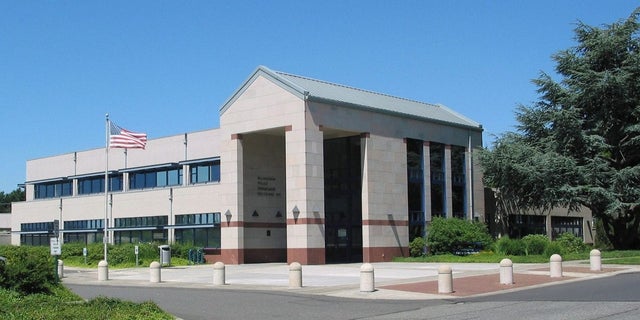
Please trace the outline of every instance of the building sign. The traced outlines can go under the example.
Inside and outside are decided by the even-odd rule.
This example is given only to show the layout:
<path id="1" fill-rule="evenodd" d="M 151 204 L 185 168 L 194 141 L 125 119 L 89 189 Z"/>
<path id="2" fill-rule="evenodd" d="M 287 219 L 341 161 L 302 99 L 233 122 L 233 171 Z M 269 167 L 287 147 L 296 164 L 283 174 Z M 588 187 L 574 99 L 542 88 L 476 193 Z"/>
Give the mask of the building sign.
<path id="1" fill-rule="evenodd" d="M 276 178 L 272 177 L 258 176 L 257 179 L 257 196 L 276 197 L 280 197 L 281 193 L 276 187 Z"/>

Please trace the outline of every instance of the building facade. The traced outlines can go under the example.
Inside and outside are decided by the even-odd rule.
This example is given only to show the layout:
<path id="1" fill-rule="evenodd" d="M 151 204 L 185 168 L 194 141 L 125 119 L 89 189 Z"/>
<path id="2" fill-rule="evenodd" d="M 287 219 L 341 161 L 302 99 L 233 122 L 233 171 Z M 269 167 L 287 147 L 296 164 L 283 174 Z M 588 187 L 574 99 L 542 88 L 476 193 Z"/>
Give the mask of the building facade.
<path id="1" fill-rule="evenodd" d="M 46 245 L 56 219 L 64 242 L 102 242 L 105 226 L 109 243 L 146 242 L 170 243 L 179 242 L 205 248 L 207 260 L 234 264 L 258 262 L 298 262 L 305 264 L 390 261 L 394 256 L 407 256 L 410 239 L 424 234 L 425 224 L 435 216 L 484 220 L 484 197 L 481 172 L 473 160 L 473 150 L 482 147 L 482 129 L 481 125 L 443 106 L 423 103 L 271 70 L 259 66 L 221 108 L 219 128 L 148 140 L 146 150 L 108 149 L 108 189 L 105 194 L 106 149 L 100 148 L 27 161 L 26 184 L 27 201 L 13 204 L 12 244 Z"/>

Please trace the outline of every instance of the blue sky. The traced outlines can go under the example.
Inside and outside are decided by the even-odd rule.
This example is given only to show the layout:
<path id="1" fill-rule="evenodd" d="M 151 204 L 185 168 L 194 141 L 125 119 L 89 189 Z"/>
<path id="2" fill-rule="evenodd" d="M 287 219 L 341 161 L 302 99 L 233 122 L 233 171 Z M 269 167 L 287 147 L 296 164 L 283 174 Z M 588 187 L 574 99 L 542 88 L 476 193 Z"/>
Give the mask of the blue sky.
<path id="1" fill-rule="evenodd" d="M 490 145 L 492 137 L 513 129 L 515 107 L 519 104 L 530 104 L 537 99 L 536 88 L 530 81 L 542 71 L 552 73 L 555 67 L 550 55 L 574 45 L 573 30 L 577 21 L 598 26 L 626 18 L 640 2 L 626 0 L 446 1 L 83 1 L 0 1 L 0 127 L 3 147 L 0 153 L 0 191 L 10 192 L 25 181 L 25 162 L 31 159 L 103 147 L 105 114 L 122 127 L 148 133 L 150 139 L 218 127 L 218 109 L 259 64 L 273 69 L 430 103 L 441 103 L 483 124 L 485 145 Z"/>

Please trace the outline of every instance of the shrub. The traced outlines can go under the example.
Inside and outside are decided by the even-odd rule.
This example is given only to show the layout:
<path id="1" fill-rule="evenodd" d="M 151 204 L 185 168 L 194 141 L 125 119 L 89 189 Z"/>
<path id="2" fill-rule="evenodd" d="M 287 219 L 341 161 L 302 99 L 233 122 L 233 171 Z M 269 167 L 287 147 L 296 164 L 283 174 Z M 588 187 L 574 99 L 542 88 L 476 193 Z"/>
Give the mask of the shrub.
<path id="1" fill-rule="evenodd" d="M 526 247 L 525 242 L 521 239 L 512 239 L 508 237 L 501 237 L 496 243 L 495 247 L 497 252 L 504 255 L 510 255 L 519 256 L 526 255 Z"/>
<path id="2" fill-rule="evenodd" d="M 521 238 L 525 245 L 525 255 L 540 255 L 544 253 L 546 249 L 550 242 L 550 241 L 546 235 L 538 234 L 532 234 Z"/>
<path id="3" fill-rule="evenodd" d="M 435 254 L 466 252 L 470 250 L 477 250 L 488 246 L 492 243 L 492 238 L 488 233 L 484 224 L 455 218 L 445 218 L 435 217 L 428 226 L 426 244 L 430 253 Z"/>
<path id="4" fill-rule="evenodd" d="M 578 253 L 586 251 L 587 246 L 584 244 L 583 239 L 577 237 L 572 233 L 562 233 L 557 237 L 556 241 L 563 249 L 563 253 Z"/>
<path id="5" fill-rule="evenodd" d="M 554 241 L 550 242 L 544 252 L 544 255 L 549 257 L 553 255 L 554 254 L 561 254 L 563 253 L 563 249 L 561 245 L 557 241 Z"/>
<path id="6" fill-rule="evenodd" d="M 423 256 L 424 254 L 425 247 L 426 243 L 425 239 L 422 237 L 416 237 L 415 239 L 411 241 L 409 245 L 410 253 L 411 257 L 416 257 Z"/>
<path id="7" fill-rule="evenodd" d="M 52 287 L 57 285 L 58 281 L 55 275 L 56 267 L 53 260 L 49 255 L 48 248 L 44 247 L 14 246 L 3 246 L 0 254 L 7 258 L 6 262 L 0 262 L 0 287 L 12 290 L 22 294 L 49 293 Z"/>

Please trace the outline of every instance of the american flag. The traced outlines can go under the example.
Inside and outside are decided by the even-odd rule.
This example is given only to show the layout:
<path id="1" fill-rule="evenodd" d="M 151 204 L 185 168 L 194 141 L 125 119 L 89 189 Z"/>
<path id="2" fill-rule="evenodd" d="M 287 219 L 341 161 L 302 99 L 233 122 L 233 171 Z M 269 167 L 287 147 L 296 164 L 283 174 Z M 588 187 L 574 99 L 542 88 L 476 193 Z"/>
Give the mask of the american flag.
<path id="1" fill-rule="evenodd" d="M 144 149 L 146 145 L 147 139 L 147 133 L 138 133 L 127 130 L 118 126 L 112 122 L 110 122 L 110 129 L 109 148 L 135 148 Z"/>

